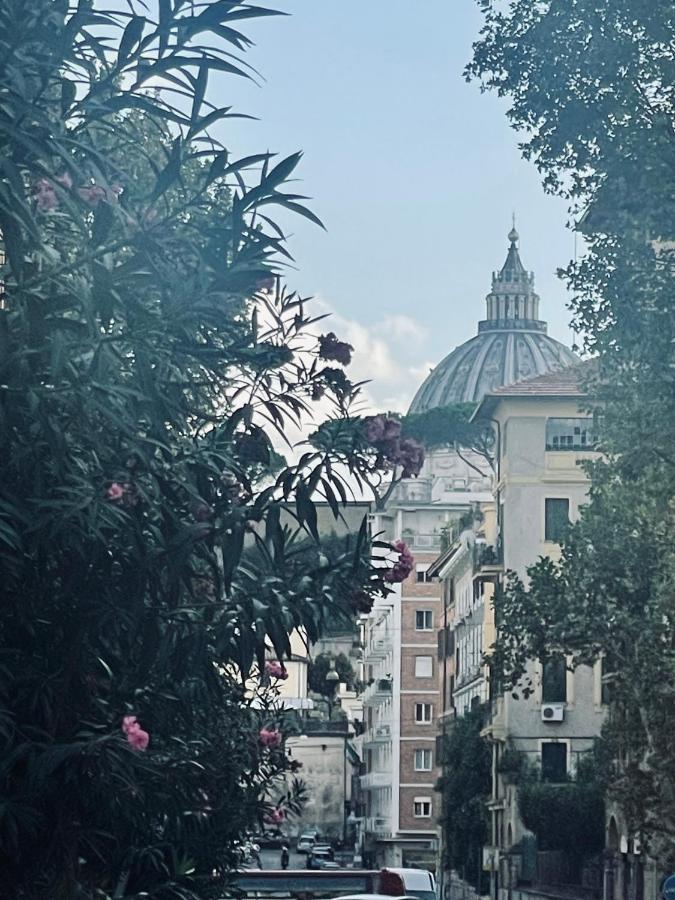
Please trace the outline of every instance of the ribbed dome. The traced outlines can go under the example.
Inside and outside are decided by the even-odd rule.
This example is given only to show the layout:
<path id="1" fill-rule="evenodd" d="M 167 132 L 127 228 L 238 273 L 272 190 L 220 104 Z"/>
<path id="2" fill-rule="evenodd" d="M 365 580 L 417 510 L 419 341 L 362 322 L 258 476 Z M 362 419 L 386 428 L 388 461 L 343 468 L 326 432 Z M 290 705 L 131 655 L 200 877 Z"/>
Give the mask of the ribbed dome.
<path id="1" fill-rule="evenodd" d="M 534 292 L 534 275 L 524 269 L 517 247 L 518 235 L 514 228 L 509 234 L 510 246 L 505 264 L 498 273 L 493 273 L 492 291 L 487 298 L 487 319 L 478 323 L 478 335 L 456 348 L 434 368 L 413 399 L 409 412 L 415 413 L 457 402 L 478 402 L 487 391 L 533 376 L 559 370 L 577 362 L 578 358 L 573 352 L 547 334 L 547 323 L 538 319 L 539 296 Z"/>

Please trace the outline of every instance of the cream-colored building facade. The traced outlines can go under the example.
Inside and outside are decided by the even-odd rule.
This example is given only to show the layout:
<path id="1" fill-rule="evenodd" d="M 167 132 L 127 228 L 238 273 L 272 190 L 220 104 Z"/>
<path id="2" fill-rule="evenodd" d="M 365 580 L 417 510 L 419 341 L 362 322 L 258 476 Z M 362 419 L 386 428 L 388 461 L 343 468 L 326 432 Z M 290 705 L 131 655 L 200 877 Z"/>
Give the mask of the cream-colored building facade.
<path id="1" fill-rule="evenodd" d="M 527 568 L 543 555 L 558 559 L 566 525 L 577 518 L 587 497 L 588 480 L 581 463 L 594 457 L 592 417 L 585 411 L 582 382 L 588 363 L 546 375 L 493 391 L 485 397 L 475 414 L 493 420 L 497 437 L 497 476 L 494 489 L 500 569 L 517 574 L 527 585 Z M 518 812 L 517 790 L 502 763 L 507 750 L 516 752 L 540 770 L 542 779 L 555 783 L 574 777 L 580 757 L 591 749 L 605 719 L 600 663 L 570 670 L 562 657 L 558 672 L 532 660 L 526 673 L 532 687 L 531 695 L 487 692 L 492 706 L 485 732 L 493 747 L 490 845 L 484 856 L 491 873 L 493 897 L 508 898 L 520 880 L 532 880 L 524 847 L 528 839 Z M 489 632 L 495 628 L 487 615 L 484 648 L 489 653 Z"/>

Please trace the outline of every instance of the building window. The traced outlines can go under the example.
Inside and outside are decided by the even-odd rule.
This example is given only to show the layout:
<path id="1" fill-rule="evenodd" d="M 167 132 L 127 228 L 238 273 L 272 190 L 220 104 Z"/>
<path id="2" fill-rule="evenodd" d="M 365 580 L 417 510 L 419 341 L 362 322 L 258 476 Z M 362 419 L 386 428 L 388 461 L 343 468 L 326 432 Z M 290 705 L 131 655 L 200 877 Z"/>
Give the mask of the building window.
<path id="1" fill-rule="evenodd" d="M 416 749 L 414 753 L 414 767 L 415 771 L 431 771 L 432 767 L 432 749 Z"/>
<path id="2" fill-rule="evenodd" d="M 565 498 L 545 498 L 545 541 L 560 543 L 564 539 L 570 524 L 569 515 L 569 499 Z"/>
<path id="3" fill-rule="evenodd" d="M 419 631 L 429 631 L 433 630 L 433 610 L 424 609 L 422 610 L 417 610 L 415 614 L 415 628 Z"/>
<path id="4" fill-rule="evenodd" d="M 426 703 L 415 703 L 415 723 L 430 723 L 432 719 L 432 704 Z"/>
<path id="5" fill-rule="evenodd" d="M 561 783 L 567 781 L 567 744 L 563 742 L 543 742 L 541 746 L 541 770 L 542 780 L 546 782 L 557 783 Z"/>
<path id="6" fill-rule="evenodd" d="M 566 702 L 567 698 L 567 666 L 565 656 L 561 653 L 554 653 L 543 663 L 542 678 L 542 703 L 559 703 Z"/>
<path id="7" fill-rule="evenodd" d="M 415 818 L 430 818 L 432 810 L 432 801 L 430 797 L 414 797 L 414 814 Z"/>
<path id="8" fill-rule="evenodd" d="M 546 425 L 546 450 L 559 450 L 568 451 L 593 449 L 596 441 L 593 431 L 593 419 L 585 417 L 586 418 L 548 418 Z"/>
<path id="9" fill-rule="evenodd" d="M 426 583 L 431 582 L 431 578 L 428 575 L 428 571 L 430 564 L 417 564 L 416 569 L 416 577 L 417 583 Z"/>
<path id="10" fill-rule="evenodd" d="M 415 677 L 422 678 L 428 678 L 433 677 L 433 657 L 429 656 L 415 656 Z"/>

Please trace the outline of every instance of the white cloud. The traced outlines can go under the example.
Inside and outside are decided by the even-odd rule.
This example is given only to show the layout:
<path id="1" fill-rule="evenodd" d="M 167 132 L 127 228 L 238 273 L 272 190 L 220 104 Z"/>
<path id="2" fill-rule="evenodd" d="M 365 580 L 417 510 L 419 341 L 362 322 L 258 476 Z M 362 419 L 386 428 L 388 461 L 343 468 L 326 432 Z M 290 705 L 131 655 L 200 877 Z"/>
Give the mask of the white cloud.
<path id="1" fill-rule="evenodd" d="M 340 339 L 349 342 L 354 348 L 352 362 L 347 371 L 351 381 L 368 381 L 363 390 L 363 399 L 368 412 L 389 411 L 405 412 L 417 389 L 434 365 L 425 358 L 425 344 L 428 333 L 426 329 L 409 316 L 401 315 L 386 316 L 382 321 L 368 325 L 335 312 L 325 299 L 314 300 L 321 312 L 330 313 L 330 317 L 321 321 L 323 331 L 334 331 Z"/>

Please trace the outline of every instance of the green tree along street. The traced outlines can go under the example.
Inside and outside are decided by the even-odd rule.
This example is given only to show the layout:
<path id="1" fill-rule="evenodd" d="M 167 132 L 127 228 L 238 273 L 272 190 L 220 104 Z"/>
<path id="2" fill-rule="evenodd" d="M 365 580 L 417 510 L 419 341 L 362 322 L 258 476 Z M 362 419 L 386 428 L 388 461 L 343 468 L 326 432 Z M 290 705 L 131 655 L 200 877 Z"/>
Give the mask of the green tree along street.
<path id="1" fill-rule="evenodd" d="M 573 317 L 598 365 L 589 371 L 589 403 L 597 415 L 601 459 L 588 467 L 591 479 L 589 503 L 565 539 L 561 562 L 543 559 L 530 569 L 528 586 L 513 578 L 495 604 L 500 632 L 494 661 L 512 687 L 519 684 L 527 658 L 545 659 L 552 651 L 565 651 L 575 664 L 603 657 L 610 698 L 610 718 L 604 734 L 610 759 L 608 798 L 621 808 L 630 834 L 636 834 L 663 870 L 675 862 L 675 752 L 671 725 L 675 711 L 674 585 L 675 565 L 672 543 L 675 506 L 675 290 L 673 246 L 675 155 L 673 67 L 675 63 L 675 6 L 643 0 L 560 3 L 516 0 L 506 9 L 482 2 L 486 21 L 467 74 L 509 100 L 508 118 L 523 136 L 523 153 L 539 167 L 546 189 L 566 197 L 578 229 L 586 240 L 586 254 L 564 273 L 574 292 Z"/>
<path id="2" fill-rule="evenodd" d="M 278 161 L 265 152 L 236 160 L 208 132 L 230 114 L 209 96 L 209 78 L 214 72 L 246 75 L 244 21 L 272 13 L 238 3 L 159 2 L 157 21 L 146 11 L 59 0 L 8 0 L 0 7 L 0 229 L 6 255 L 0 316 L 0 568 L 4 595 L 0 640 L 0 894 L 33 900 L 136 896 L 195 898 L 219 896 L 243 831 L 297 812 L 304 795 L 300 781 L 278 800 L 290 763 L 283 750 L 284 717 L 276 706 L 275 676 L 264 668 L 267 655 L 283 661 L 296 627 L 314 641 L 328 618 L 350 614 L 387 588 L 372 565 L 366 526 L 350 544 L 321 547 L 313 496 L 322 495 L 336 512 L 347 493 L 332 464 L 340 456 L 328 442 L 288 466 L 273 451 L 273 436 L 308 417 L 316 398 L 329 398 L 334 421 L 346 421 L 358 390 L 330 360 L 348 361 L 341 341 L 315 338 L 307 303 L 271 278 L 289 253 L 271 214 L 282 207 L 317 221 L 298 195 L 284 188 L 300 154 Z M 372 465 L 371 458 L 354 452 L 348 459 L 353 472 Z"/>
<path id="3" fill-rule="evenodd" d="M 460 873 L 463 878 L 481 892 L 485 886 L 482 864 L 482 851 L 488 837 L 488 819 L 486 807 L 491 788 L 491 752 L 488 741 L 480 735 L 485 719 L 485 710 L 478 707 L 452 723 L 443 743 L 443 773 L 438 786 L 442 794 L 442 806 L 441 823 L 444 835 L 444 852 L 447 865 Z"/>
<path id="4" fill-rule="evenodd" d="M 357 676 L 347 656 L 343 653 L 337 654 L 333 660 L 330 655 L 321 652 L 310 664 L 308 670 L 308 684 L 310 689 L 317 693 L 331 698 L 335 691 L 335 685 L 325 679 L 331 668 L 332 662 L 340 682 L 345 684 L 349 690 L 354 690 L 357 682 Z"/>

